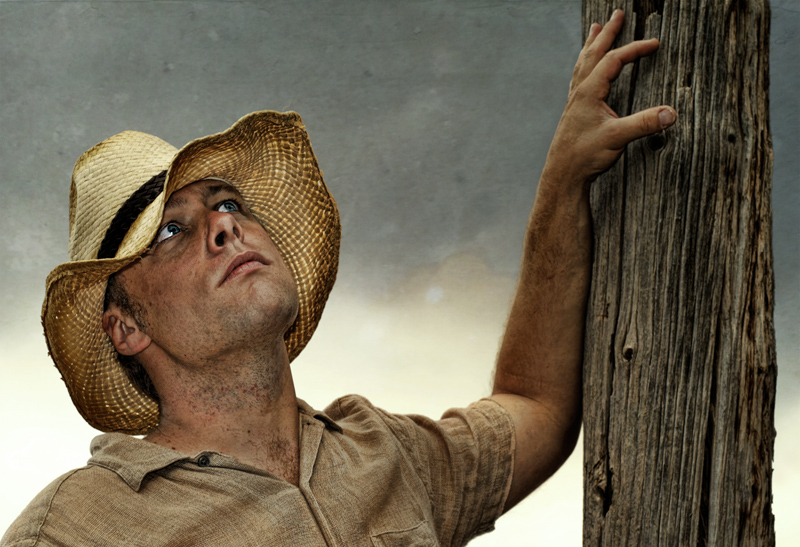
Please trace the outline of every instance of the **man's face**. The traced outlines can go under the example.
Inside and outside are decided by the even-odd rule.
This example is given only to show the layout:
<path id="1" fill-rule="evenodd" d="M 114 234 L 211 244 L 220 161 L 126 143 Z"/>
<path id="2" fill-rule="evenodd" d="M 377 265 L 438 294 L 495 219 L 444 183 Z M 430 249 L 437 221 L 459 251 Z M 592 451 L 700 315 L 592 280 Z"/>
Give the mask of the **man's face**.
<path id="1" fill-rule="evenodd" d="M 266 344 L 282 341 L 283 335 L 294 321 L 298 306 L 297 289 L 293 277 L 267 233 L 249 211 L 236 190 L 224 182 L 208 180 L 191 184 L 174 193 L 166 204 L 161 225 L 151 248 L 141 259 L 120 273 L 130 297 L 142 307 L 147 333 L 152 341 L 178 362 L 211 360 L 243 348 L 252 343 Z"/>

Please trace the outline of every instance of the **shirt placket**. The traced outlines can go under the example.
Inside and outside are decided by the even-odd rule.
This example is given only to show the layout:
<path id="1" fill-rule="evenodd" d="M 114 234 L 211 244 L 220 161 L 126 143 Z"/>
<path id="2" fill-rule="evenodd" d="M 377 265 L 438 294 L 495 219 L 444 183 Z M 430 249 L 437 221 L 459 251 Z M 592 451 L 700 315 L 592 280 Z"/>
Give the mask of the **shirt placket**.
<path id="1" fill-rule="evenodd" d="M 316 497 L 310 487 L 310 482 L 320 446 L 322 437 L 325 427 L 321 422 L 315 419 L 301 414 L 300 476 L 299 483 L 299 488 L 316 521 L 318 527 L 328 547 L 344 547 L 342 542 L 331 525 Z"/>

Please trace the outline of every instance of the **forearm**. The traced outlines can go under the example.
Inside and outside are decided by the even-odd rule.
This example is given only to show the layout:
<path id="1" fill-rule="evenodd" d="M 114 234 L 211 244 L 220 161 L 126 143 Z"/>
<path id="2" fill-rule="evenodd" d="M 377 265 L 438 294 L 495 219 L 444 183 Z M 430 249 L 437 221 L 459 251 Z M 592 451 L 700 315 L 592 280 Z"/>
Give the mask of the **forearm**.
<path id="1" fill-rule="evenodd" d="M 539 184 L 537 195 L 528 223 L 518 286 L 497 360 L 492 397 L 511 413 L 517 436 L 513 484 L 505 509 L 510 508 L 554 473 L 571 453 L 577 441 L 581 420 L 581 378 L 584 320 L 591 273 L 591 224 L 587 184 L 577 184 L 564 178 L 563 172 L 546 166 Z"/>
<path id="2" fill-rule="evenodd" d="M 494 393 L 519 395 L 536 402 L 565 430 L 576 430 L 580 419 L 581 367 L 582 360 L 584 319 L 591 272 L 591 223 L 587 181 L 564 180 L 570 175 L 558 166 L 546 165 L 538 189 L 535 203 L 528 222 L 518 287 L 499 354 L 495 374 Z"/>

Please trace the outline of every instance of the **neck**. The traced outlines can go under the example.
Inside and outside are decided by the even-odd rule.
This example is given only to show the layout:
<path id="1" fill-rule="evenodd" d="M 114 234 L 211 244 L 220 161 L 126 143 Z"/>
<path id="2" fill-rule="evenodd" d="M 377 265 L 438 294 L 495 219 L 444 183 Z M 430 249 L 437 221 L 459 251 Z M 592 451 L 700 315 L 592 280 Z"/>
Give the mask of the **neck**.
<path id="1" fill-rule="evenodd" d="M 204 450 L 211 450 L 234 457 L 241 462 L 270 472 L 293 484 L 298 485 L 299 418 L 295 392 L 286 351 L 281 343 L 280 350 L 269 356 L 238 355 L 234 358 L 217 359 L 201 366 L 180 366 L 158 367 L 158 381 L 153 378 L 161 400 L 161 419 L 158 427 L 145 438 L 149 441 L 191 455 Z"/>

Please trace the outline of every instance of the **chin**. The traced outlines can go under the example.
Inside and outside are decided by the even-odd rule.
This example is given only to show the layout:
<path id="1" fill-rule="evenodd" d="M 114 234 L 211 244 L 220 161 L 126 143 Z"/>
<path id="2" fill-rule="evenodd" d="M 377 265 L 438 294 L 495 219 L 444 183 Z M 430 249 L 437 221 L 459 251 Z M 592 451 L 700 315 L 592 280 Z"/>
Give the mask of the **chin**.
<path id="1" fill-rule="evenodd" d="M 243 308 L 243 313 L 228 313 L 222 320 L 226 322 L 232 322 L 236 323 L 235 331 L 246 337 L 246 332 L 252 332 L 260 337 L 275 337 L 282 340 L 284 335 L 294 323 L 298 314 L 299 304 L 295 291 L 283 298 L 276 298 L 272 295 L 259 294 L 260 298 L 256 297 L 248 301 Z"/>

